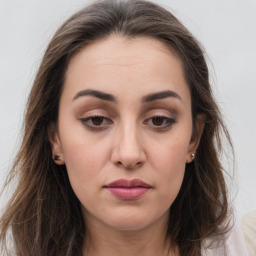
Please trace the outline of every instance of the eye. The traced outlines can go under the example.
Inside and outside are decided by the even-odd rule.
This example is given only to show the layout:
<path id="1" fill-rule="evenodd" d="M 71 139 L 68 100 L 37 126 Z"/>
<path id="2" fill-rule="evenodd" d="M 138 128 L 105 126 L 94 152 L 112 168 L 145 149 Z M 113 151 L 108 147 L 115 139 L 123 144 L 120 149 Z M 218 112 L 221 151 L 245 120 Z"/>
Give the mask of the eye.
<path id="1" fill-rule="evenodd" d="M 112 124 L 112 122 L 109 118 L 102 116 L 94 115 L 96 116 L 85 117 L 87 118 L 82 118 L 81 121 L 84 125 L 91 129 L 102 129 L 106 128 L 109 124 Z"/>
<path id="2" fill-rule="evenodd" d="M 153 117 L 146 119 L 144 123 L 149 125 L 153 127 L 153 128 L 160 129 L 160 128 L 162 129 L 167 128 L 173 124 L 177 122 L 176 121 L 175 119 L 164 116 L 153 116 Z"/>

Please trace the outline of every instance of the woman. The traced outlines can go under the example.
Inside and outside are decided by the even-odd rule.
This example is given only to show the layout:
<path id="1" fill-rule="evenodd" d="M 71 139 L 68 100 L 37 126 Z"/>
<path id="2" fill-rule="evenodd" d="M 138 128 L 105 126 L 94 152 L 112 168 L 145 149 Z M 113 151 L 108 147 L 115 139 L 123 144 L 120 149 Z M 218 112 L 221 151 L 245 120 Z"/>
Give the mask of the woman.
<path id="1" fill-rule="evenodd" d="M 29 97 L 23 141 L 10 175 L 19 179 L 17 187 L 2 217 L 0 235 L 3 253 L 7 253 L 6 237 L 9 230 L 13 239 L 14 255 L 55 255 L 204 255 L 229 253 L 225 241 L 228 235 L 229 207 L 222 166 L 219 159 L 222 148 L 220 134 L 225 135 L 230 140 L 211 92 L 204 54 L 197 41 L 181 23 L 169 12 L 155 4 L 143 0 L 127 1 L 104 0 L 94 3 L 74 15 L 61 26 L 52 39 L 46 51 Z"/>

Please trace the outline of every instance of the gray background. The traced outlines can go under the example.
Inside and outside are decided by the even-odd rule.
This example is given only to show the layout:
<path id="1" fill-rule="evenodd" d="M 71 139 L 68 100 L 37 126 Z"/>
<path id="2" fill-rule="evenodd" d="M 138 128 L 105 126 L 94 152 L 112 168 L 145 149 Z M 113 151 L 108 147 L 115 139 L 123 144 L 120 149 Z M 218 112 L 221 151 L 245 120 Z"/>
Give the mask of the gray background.
<path id="1" fill-rule="evenodd" d="M 243 214 L 251 210 L 256 210 L 256 170 L 255 166 L 256 156 L 256 117 L 255 113 L 256 107 L 256 15 L 256 0 L 217 0 L 213 1 L 207 0 L 165 0 L 155 2 L 163 5 L 173 12 L 192 32 L 204 46 L 209 57 L 210 69 L 212 74 L 211 79 L 215 87 L 214 91 L 218 102 L 221 108 L 233 139 L 236 155 L 236 180 L 234 187 L 238 190 L 235 203 L 238 214 Z M 51 37 L 59 25 L 74 12 L 90 1 L 74 0 L 0 0 L 0 186 L 2 185 L 19 144 L 23 117 L 26 100 L 28 94 L 45 48 Z M 0 206 L 3 205 L 3 197 L 0 202 Z M 224 163 L 228 158 L 224 157 Z"/>

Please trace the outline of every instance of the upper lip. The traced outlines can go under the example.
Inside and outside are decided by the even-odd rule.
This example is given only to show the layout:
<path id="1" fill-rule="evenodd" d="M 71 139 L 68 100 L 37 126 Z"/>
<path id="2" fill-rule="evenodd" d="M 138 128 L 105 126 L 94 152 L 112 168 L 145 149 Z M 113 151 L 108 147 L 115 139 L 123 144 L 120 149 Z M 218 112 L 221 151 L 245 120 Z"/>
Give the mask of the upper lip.
<path id="1" fill-rule="evenodd" d="M 117 180 L 116 180 L 106 185 L 105 187 L 123 187 L 127 188 L 134 187 L 141 187 L 149 188 L 153 187 L 143 181 L 139 179 L 128 180 L 124 179 L 119 179 Z"/>

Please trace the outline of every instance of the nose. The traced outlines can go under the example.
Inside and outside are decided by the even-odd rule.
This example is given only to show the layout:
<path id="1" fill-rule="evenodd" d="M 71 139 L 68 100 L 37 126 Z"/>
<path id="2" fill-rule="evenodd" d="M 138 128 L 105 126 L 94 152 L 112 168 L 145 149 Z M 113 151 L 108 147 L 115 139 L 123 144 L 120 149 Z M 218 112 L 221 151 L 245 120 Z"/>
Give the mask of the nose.
<path id="1" fill-rule="evenodd" d="M 134 128 L 130 125 L 126 125 L 126 127 L 120 128 L 120 129 L 116 135 L 114 141 L 114 146 L 111 158 L 112 158 L 112 162 L 119 167 L 126 169 L 135 169 L 140 167 L 144 164 L 146 159 L 146 155 L 143 146 L 142 139 L 138 130 L 134 124 Z"/>

